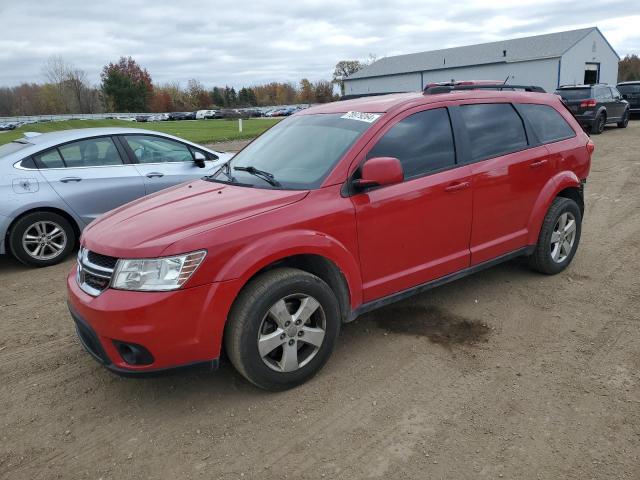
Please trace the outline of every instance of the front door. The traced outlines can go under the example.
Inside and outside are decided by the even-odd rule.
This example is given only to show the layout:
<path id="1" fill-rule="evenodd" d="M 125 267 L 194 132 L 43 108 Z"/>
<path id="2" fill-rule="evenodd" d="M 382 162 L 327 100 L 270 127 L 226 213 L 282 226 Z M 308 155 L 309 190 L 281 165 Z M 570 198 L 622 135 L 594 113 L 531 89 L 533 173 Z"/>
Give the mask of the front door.
<path id="1" fill-rule="evenodd" d="M 194 161 L 194 148 L 186 144 L 167 138 L 150 135 L 132 134 L 121 137 L 125 146 L 133 155 L 137 162 L 136 167 L 145 180 L 146 189 L 149 194 L 180 183 L 190 181 L 214 173 L 219 163 L 214 162 L 215 158 L 206 152 L 202 152 L 206 159 L 204 168 L 198 167 Z"/>
<path id="2" fill-rule="evenodd" d="M 469 243 L 471 224 L 472 197 L 470 167 L 457 165 L 450 118 L 446 107 L 411 113 L 385 129 L 367 153 L 366 158 L 389 156 L 398 158 L 403 166 L 405 179 L 402 183 L 374 189 L 352 196 L 356 215 L 364 300 L 371 301 L 430 281 L 469 266 Z"/>
<path id="3" fill-rule="evenodd" d="M 124 163 L 111 136 L 94 138 L 68 143 L 33 156 L 42 174 L 58 194 L 81 219 L 86 225 L 99 215 L 145 195 L 144 182 L 134 165 Z"/>

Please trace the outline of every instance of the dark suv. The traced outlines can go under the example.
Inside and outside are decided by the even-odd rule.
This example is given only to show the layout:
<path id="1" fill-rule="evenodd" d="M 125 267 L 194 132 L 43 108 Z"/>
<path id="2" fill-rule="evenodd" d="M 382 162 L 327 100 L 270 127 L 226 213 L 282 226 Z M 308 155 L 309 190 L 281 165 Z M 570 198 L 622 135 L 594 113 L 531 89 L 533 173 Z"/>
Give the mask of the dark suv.
<path id="1" fill-rule="evenodd" d="M 617 88 L 622 95 L 625 100 L 629 103 L 630 112 L 636 114 L 640 113 L 640 80 L 636 81 L 630 81 L 618 83 Z"/>
<path id="2" fill-rule="evenodd" d="M 619 128 L 626 128 L 630 114 L 629 103 L 622 96 L 617 88 L 602 84 L 595 85 L 567 85 L 559 87 L 555 93 L 560 96 L 582 126 L 589 129 L 594 134 L 599 134 L 604 131 L 605 125 L 616 123 Z"/>

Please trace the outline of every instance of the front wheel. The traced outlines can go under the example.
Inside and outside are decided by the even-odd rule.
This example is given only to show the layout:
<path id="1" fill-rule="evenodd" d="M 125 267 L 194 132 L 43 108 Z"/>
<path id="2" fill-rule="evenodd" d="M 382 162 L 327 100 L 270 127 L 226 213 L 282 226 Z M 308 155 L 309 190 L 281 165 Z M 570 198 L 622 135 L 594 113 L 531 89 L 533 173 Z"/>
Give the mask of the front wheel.
<path id="1" fill-rule="evenodd" d="M 582 217 L 580 209 L 576 202 L 568 198 L 557 197 L 553 202 L 544 219 L 537 244 L 533 253 L 530 258 L 530 266 L 535 270 L 547 274 L 557 274 L 566 268 L 571 262 L 578 247 L 581 234 L 581 223 Z"/>
<path id="2" fill-rule="evenodd" d="M 292 268 L 278 268 L 261 274 L 249 283 L 240 294 L 231 310 L 224 333 L 225 348 L 233 365 L 245 378 L 258 387 L 268 390 L 284 390 L 298 385 L 308 380 L 319 371 L 331 355 L 339 332 L 341 318 L 337 299 L 330 287 L 318 277 L 304 271 Z"/>
<path id="3" fill-rule="evenodd" d="M 629 110 L 626 110 L 623 116 L 621 121 L 617 123 L 617 126 L 620 128 L 625 128 L 628 126 L 630 114 Z"/>
<path id="4" fill-rule="evenodd" d="M 11 252 L 18 260 L 28 266 L 43 267 L 54 265 L 60 262 L 72 252 L 76 242 L 76 236 L 73 228 L 69 221 L 60 215 L 52 212 L 35 212 L 27 215 L 18 220 L 12 228 L 9 235 L 9 244 Z"/>

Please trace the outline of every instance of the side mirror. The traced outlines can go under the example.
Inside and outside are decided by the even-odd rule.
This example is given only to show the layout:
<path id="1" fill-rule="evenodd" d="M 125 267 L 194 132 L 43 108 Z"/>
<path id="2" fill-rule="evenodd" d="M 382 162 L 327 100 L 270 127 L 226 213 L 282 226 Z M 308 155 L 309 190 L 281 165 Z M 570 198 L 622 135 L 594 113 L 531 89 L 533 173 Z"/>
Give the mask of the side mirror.
<path id="1" fill-rule="evenodd" d="M 202 153 L 198 151 L 194 152 L 194 164 L 200 168 L 205 168 L 206 164 L 206 162 L 205 164 L 206 158 L 203 153 Z"/>
<path id="2" fill-rule="evenodd" d="M 353 180 L 353 186 L 358 190 L 374 187 L 389 185 L 399 183 L 404 180 L 404 175 L 401 163 L 396 157 L 376 157 L 366 160 L 361 169 L 361 178 Z"/>

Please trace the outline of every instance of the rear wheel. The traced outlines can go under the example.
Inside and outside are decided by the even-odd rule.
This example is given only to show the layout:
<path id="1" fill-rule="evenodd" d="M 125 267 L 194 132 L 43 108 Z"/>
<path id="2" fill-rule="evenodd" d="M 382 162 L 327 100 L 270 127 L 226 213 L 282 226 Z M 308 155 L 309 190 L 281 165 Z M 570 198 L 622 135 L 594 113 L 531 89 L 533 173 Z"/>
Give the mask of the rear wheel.
<path id="1" fill-rule="evenodd" d="M 628 126 L 630 115 L 629 110 L 625 110 L 625 112 L 623 116 L 621 121 L 617 123 L 617 126 L 620 128 L 625 128 Z"/>
<path id="2" fill-rule="evenodd" d="M 562 197 L 557 197 L 553 202 L 546 215 L 540 232 L 538 242 L 533 253 L 530 258 L 530 265 L 533 269 L 546 274 L 557 274 L 566 268 L 571 262 L 578 247 L 581 233 L 581 221 L 582 217 L 580 209 L 575 201 Z"/>
<path id="3" fill-rule="evenodd" d="M 592 126 L 591 130 L 593 134 L 600 134 L 604 132 L 607 116 L 606 118 L 606 113 L 602 112 L 596 118 Z"/>
<path id="4" fill-rule="evenodd" d="M 331 288 L 319 278 L 301 270 L 290 268 L 280 268 L 263 273 L 250 282 L 240 294 L 230 313 L 224 335 L 225 347 L 232 364 L 245 378 L 258 387 L 269 390 L 284 390 L 301 384 L 317 373 L 327 361 L 332 352 L 340 327 L 340 316 L 338 302 Z"/>
<path id="5" fill-rule="evenodd" d="M 73 228 L 69 221 L 60 215 L 52 212 L 34 212 L 18 220 L 12 228 L 9 235 L 9 244 L 11 252 L 17 259 L 26 265 L 37 267 L 44 267 L 54 265 L 61 262 L 73 250 L 76 240 L 76 236 Z"/>

